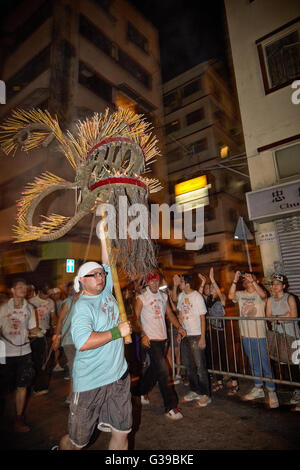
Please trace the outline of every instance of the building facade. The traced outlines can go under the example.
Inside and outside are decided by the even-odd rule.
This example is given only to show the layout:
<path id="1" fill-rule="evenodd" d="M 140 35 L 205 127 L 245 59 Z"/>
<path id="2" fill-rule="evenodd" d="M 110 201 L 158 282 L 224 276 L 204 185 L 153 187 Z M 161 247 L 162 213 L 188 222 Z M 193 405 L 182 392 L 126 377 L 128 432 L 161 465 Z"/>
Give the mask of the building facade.
<path id="1" fill-rule="evenodd" d="M 247 195 L 249 217 L 255 224 L 256 240 L 260 248 L 265 277 L 269 278 L 275 272 L 285 273 L 289 280 L 291 292 L 300 295 L 300 279 L 299 275 L 300 249 L 300 107 L 297 90 L 300 86 L 300 5 L 297 0 L 286 2 L 268 0 L 241 2 L 237 0 L 225 0 L 227 19 L 238 95 L 251 183 L 251 190 Z"/>
<path id="2" fill-rule="evenodd" d="M 34 0 L 20 2 L 3 18 L 1 31 L 2 55 L 0 66 L 0 78 L 6 83 L 6 104 L 0 104 L 0 117 L 1 121 L 16 107 L 28 109 L 38 107 L 58 116 L 62 129 L 74 130 L 77 119 L 84 119 L 96 112 L 104 112 L 107 107 L 112 111 L 120 107 L 130 108 L 146 117 L 154 126 L 154 132 L 162 145 L 160 130 L 163 117 L 158 32 L 130 3 L 123 0 L 56 0 L 52 1 Z M 66 258 L 74 258 L 78 261 L 86 257 L 99 259 L 99 250 L 97 238 L 93 236 L 90 252 L 86 253 L 91 218 L 86 220 L 62 240 L 45 244 L 37 243 L 12 245 L 12 228 L 15 222 L 16 204 L 25 185 L 46 170 L 72 181 L 75 175 L 55 145 L 51 143 L 47 148 L 34 151 L 29 155 L 20 152 L 8 157 L 1 152 L 0 165 L 0 216 L 1 222 L 0 241 L 2 277 L 28 271 L 32 275 L 29 259 L 34 260 L 36 278 L 44 275 L 52 265 L 49 275 L 67 280 L 74 276 L 65 274 L 64 263 Z M 63 206 L 70 215 L 75 209 L 75 197 L 57 194 L 55 198 L 48 199 L 42 213 L 53 212 Z M 153 173 L 160 178 L 165 188 L 166 173 L 163 159 L 158 159 L 153 166 Z M 152 196 L 154 201 L 164 201 L 166 190 Z"/>
<path id="3" fill-rule="evenodd" d="M 209 188 L 208 193 L 209 202 L 204 209 L 204 247 L 193 254 L 181 253 L 173 253 L 173 265 L 185 270 L 193 268 L 207 273 L 213 265 L 218 273 L 218 278 L 224 286 L 231 282 L 233 269 L 247 270 L 247 261 L 242 244 L 232 239 L 239 216 L 247 217 L 246 204 L 242 195 L 249 187 L 249 179 L 244 151 L 243 137 L 237 102 L 233 91 L 223 76 L 223 70 L 219 62 L 212 60 L 200 64 L 172 79 L 163 85 L 165 122 L 164 127 L 170 198 L 174 202 L 174 188 L 176 184 L 205 174 Z M 254 249 L 254 267 L 257 259 Z M 176 262 L 176 256 L 182 259 Z"/>

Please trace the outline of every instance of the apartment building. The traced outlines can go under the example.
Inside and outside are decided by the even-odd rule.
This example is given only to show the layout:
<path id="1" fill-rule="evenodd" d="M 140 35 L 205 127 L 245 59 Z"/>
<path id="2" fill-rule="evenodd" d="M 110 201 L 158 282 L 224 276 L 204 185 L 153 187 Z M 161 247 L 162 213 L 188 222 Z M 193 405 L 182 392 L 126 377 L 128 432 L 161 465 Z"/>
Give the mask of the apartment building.
<path id="1" fill-rule="evenodd" d="M 6 84 L 6 104 L 0 105 L 0 120 L 4 119 L 16 107 L 28 109 L 39 107 L 57 115 L 63 129 L 74 130 L 77 119 L 83 119 L 97 112 L 103 112 L 107 107 L 113 111 L 119 107 L 128 107 L 146 116 L 153 124 L 155 133 L 161 143 L 162 111 L 161 82 L 158 35 L 156 29 L 128 2 L 124 0 L 38 0 L 17 2 L 2 22 L 2 58 L 0 64 L 0 77 Z M 57 277 L 67 280 L 74 276 L 65 273 L 65 259 L 70 258 L 79 261 L 86 257 L 99 259 L 99 248 L 97 239 L 93 236 L 90 251 L 85 253 L 92 219 L 88 218 L 65 237 L 55 242 L 12 245 L 12 233 L 16 212 L 16 203 L 25 185 L 46 170 L 72 181 L 75 175 L 55 144 L 51 143 L 48 147 L 26 154 L 18 152 L 13 156 L 8 157 L 1 153 L 0 164 L 0 242 L 2 277 L 24 272 L 39 278 L 47 272 L 49 277 Z M 58 194 L 54 197 L 46 200 L 43 214 L 63 208 L 69 216 L 74 211 L 75 195 Z M 163 159 L 158 159 L 153 166 L 153 173 L 161 179 L 165 188 L 166 172 Z M 153 196 L 154 201 L 164 201 L 166 190 Z"/>
<path id="2" fill-rule="evenodd" d="M 264 272 L 267 278 L 275 272 L 285 273 L 289 280 L 291 292 L 300 295 L 300 281 L 299 274 L 300 252 L 300 130 L 299 122 L 300 106 L 296 95 L 300 82 L 300 3 L 296 0 L 285 2 L 278 0 L 247 1 L 225 0 L 226 12 L 238 95 L 251 183 L 251 190 L 247 195 L 249 218 L 254 222 L 257 242 L 260 248 Z"/>
<path id="3" fill-rule="evenodd" d="M 223 77 L 224 73 L 221 64 L 213 59 L 193 67 L 163 85 L 163 92 L 165 120 L 165 143 L 167 154 L 167 165 L 169 181 L 170 200 L 175 201 L 174 192 L 175 184 L 206 174 L 209 201 L 204 210 L 205 223 L 203 248 L 193 253 L 182 251 L 173 252 L 173 266 L 183 270 L 194 268 L 208 273 L 210 267 L 214 266 L 223 285 L 229 284 L 232 279 L 232 271 L 238 267 L 248 269 L 247 261 L 242 243 L 234 240 L 233 236 L 239 216 L 247 217 L 244 193 L 249 187 L 249 178 L 247 170 L 247 163 L 244 156 L 244 143 L 237 103 L 234 92 Z M 254 266 L 257 267 L 257 258 L 254 246 L 252 250 Z"/>

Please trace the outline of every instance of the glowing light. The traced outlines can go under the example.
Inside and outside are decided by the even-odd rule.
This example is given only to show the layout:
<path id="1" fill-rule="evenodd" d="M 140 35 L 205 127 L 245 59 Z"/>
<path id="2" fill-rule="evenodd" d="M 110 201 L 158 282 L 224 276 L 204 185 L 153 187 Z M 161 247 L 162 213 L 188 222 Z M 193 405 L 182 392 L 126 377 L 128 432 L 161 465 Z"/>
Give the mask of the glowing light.
<path id="1" fill-rule="evenodd" d="M 191 179 L 175 185 L 175 195 L 177 196 L 181 195 L 186 194 L 199 189 L 204 188 L 207 186 L 207 179 L 206 175 L 202 175 L 202 176 Z"/>

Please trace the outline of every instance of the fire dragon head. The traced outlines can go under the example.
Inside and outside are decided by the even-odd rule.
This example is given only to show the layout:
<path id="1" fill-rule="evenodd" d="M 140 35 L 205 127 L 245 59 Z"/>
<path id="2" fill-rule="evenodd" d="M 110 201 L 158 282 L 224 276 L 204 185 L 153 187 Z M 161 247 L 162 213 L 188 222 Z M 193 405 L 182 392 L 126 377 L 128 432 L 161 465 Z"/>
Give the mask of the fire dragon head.
<path id="1" fill-rule="evenodd" d="M 76 134 L 69 131 L 65 133 L 61 130 L 57 118 L 52 117 L 49 112 L 36 109 L 28 111 L 17 109 L 0 127 L 0 143 L 6 155 L 13 154 L 19 149 L 27 152 L 36 148 L 48 146 L 54 138 L 58 142 L 60 150 L 75 171 L 74 182 L 67 181 L 59 176 L 46 172 L 37 177 L 24 188 L 21 198 L 17 203 L 17 222 L 13 229 L 16 242 L 27 242 L 32 240 L 51 241 L 63 237 L 84 217 L 95 210 L 100 203 L 112 203 L 118 211 L 118 201 L 120 196 L 126 196 L 129 206 L 137 202 L 147 205 L 149 193 L 159 191 L 161 187 L 159 180 L 142 176 L 159 154 L 156 137 L 151 134 L 151 124 L 147 123 L 143 117 L 129 110 L 120 109 L 110 114 L 108 108 L 103 114 L 95 113 L 92 118 L 76 122 Z M 112 240 L 112 245 L 117 249 L 123 270 L 131 277 L 150 270 L 156 265 L 154 248 L 150 238 L 142 240 Z M 77 205 L 75 214 L 70 218 L 60 214 L 40 215 L 40 223 L 33 225 L 33 219 L 42 200 L 56 190 L 77 190 Z"/>

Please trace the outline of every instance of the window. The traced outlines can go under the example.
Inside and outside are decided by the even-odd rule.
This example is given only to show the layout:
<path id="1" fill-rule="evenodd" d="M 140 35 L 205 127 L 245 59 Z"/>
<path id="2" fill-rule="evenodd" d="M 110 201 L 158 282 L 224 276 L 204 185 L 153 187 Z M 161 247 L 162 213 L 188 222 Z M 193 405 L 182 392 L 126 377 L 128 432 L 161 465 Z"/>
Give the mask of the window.
<path id="1" fill-rule="evenodd" d="M 163 103 L 165 107 L 167 107 L 171 106 L 176 105 L 177 101 L 177 93 L 175 92 L 174 92 L 164 95 L 163 99 Z"/>
<path id="2" fill-rule="evenodd" d="M 106 101 L 110 103 L 112 102 L 112 88 L 110 84 L 109 84 L 96 74 L 92 69 L 82 62 L 80 60 L 79 67 L 79 83 L 81 84 Z"/>
<path id="3" fill-rule="evenodd" d="M 195 80 L 182 88 L 182 97 L 185 98 L 199 91 L 200 89 L 200 84 L 199 80 Z"/>
<path id="4" fill-rule="evenodd" d="M 179 130 L 180 128 L 180 124 L 179 120 L 176 120 L 166 124 L 165 127 L 165 135 L 168 135 Z"/>
<path id="5" fill-rule="evenodd" d="M 6 86 L 7 100 L 13 96 L 23 89 L 30 83 L 50 67 L 50 46 L 48 46 L 44 49 L 23 66 L 16 74 L 6 81 Z"/>
<path id="6" fill-rule="evenodd" d="M 94 0 L 94 2 L 104 10 L 104 11 L 109 12 L 111 7 L 112 1 L 114 0 Z"/>
<path id="7" fill-rule="evenodd" d="M 186 115 L 186 123 L 188 126 L 200 121 L 203 119 L 204 119 L 204 109 L 202 108 L 199 109 L 194 111 Z"/>
<path id="8" fill-rule="evenodd" d="M 148 39 L 141 33 L 129 22 L 128 21 L 127 30 L 127 39 L 128 39 L 136 45 L 142 50 L 147 53 L 148 53 Z"/>
<path id="9" fill-rule="evenodd" d="M 167 154 L 167 163 L 170 164 L 180 161 L 183 157 L 182 152 L 181 150 L 173 150 Z"/>
<path id="10" fill-rule="evenodd" d="M 142 83 L 142 84 L 148 88 L 151 88 L 151 78 L 149 74 L 134 60 L 130 57 L 115 44 L 92 23 L 84 16 L 80 15 L 79 31 L 81 35 L 91 42 L 98 48 L 117 62 L 122 67 L 129 73 Z"/>
<path id="11" fill-rule="evenodd" d="M 218 251 L 219 249 L 219 243 L 211 243 L 207 244 L 204 244 L 204 245 L 200 251 L 201 251 L 201 254 L 206 254 Z"/>
<path id="12" fill-rule="evenodd" d="M 204 138 L 202 139 L 201 139 L 188 146 L 188 151 L 191 155 L 199 153 L 204 151 L 207 150 L 208 147 L 207 140 L 208 139 Z"/>
<path id="13" fill-rule="evenodd" d="M 119 48 L 119 64 L 127 71 L 138 80 L 145 86 L 149 89 L 151 87 L 151 83 L 150 76 L 143 68 L 123 51 Z"/>
<path id="14" fill-rule="evenodd" d="M 279 179 L 287 178 L 293 176 L 300 175 L 300 143 L 297 144 L 275 151 L 275 160 Z"/>
<path id="15" fill-rule="evenodd" d="M 52 7 L 50 1 L 44 1 L 38 9 L 32 13 L 32 15 L 20 26 L 14 32 L 10 34 L 8 46 L 7 45 L 10 54 L 39 28 L 51 15 Z"/>
<path id="16" fill-rule="evenodd" d="M 289 84 L 296 79 L 300 77 L 300 21 L 298 19 L 257 41 L 256 40 L 261 67 L 263 80 L 266 93 L 269 93 Z"/>
<path id="17" fill-rule="evenodd" d="M 96 47 L 100 49 L 105 53 L 110 56 L 112 56 L 112 42 L 92 23 L 84 16 L 80 14 L 79 25 L 79 30 L 80 34 L 93 43 Z"/>

